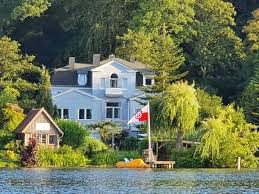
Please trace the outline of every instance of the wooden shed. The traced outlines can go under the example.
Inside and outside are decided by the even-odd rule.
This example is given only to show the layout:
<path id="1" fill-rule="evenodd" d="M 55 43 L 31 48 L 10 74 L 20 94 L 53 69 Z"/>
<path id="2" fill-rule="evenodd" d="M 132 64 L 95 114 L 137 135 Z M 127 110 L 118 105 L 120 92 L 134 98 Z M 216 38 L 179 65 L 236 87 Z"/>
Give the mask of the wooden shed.
<path id="1" fill-rule="evenodd" d="M 20 124 L 14 132 L 16 139 L 21 140 L 25 144 L 23 145 L 28 145 L 29 140 L 32 139 L 36 139 L 38 145 L 43 146 L 41 145 L 45 145 L 55 147 L 59 147 L 60 140 L 63 135 L 63 132 L 58 126 L 53 119 L 49 114 L 44 108 L 40 108 L 42 109 L 34 109 L 30 111 L 26 117 Z"/>

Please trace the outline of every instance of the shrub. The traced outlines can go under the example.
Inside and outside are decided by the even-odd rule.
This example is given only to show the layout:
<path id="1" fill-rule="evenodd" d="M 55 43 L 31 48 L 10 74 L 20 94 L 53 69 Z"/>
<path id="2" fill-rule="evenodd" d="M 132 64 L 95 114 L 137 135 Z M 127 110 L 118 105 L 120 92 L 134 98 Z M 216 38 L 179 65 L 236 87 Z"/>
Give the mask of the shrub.
<path id="1" fill-rule="evenodd" d="M 14 152 L 19 154 L 24 148 L 23 144 L 22 144 L 21 140 L 14 140 L 10 142 L 3 147 L 6 149 L 11 151 L 15 151 Z"/>
<path id="2" fill-rule="evenodd" d="M 4 151 L 6 150 L 1 150 L 0 153 L 0 167 L 16 167 L 20 165 L 20 159 L 19 154 L 18 154 L 13 151 L 8 150 Z"/>
<path id="3" fill-rule="evenodd" d="M 29 140 L 29 144 L 21 153 L 21 159 L 22 165 L 27 166 L 35 166 L 37 163 L 37 154 L 36 156 L 37 148 L 37 144 L 35 139 L 31 139 Z"/>
<path id="4" fill-rule="evenodd" d="M 108 149 L 108 148 L 104 143 L 99 140 L 95 139 L 91 137 L 85 137 L 83 142 L 79 148 L 78 147 L 78 151 L 79 151 L 85 155 L 88 155 L 86 156 L 91 157 L 92 155 L 93 154 L 97 152 L 103 151 Z"/>
<path id="5" fill-rule="evenodd" d="M 124 158 L 128 158 L 132 159 L 141 158 L 141 157 L 137 151 L 133 151 L 129 152 L 125 151 L 109 151 L 105 152 L 96 154 L 93 160 L 92 159 L 92 164 L 102 166 L 115 166 L 116 163 L 120 161 L 123 161 Z"/>
<path id="6" fill-rule="evenodd" d="M 126 138 L 122 143 L 122 145 L 121 149 L 126 150 L 134 150 L 138 149 L 138 139 L 134 137 L 130 137 Z"/>
<path id="7" fill-rule="evenodd" d="M 86 127 L 75 121 L 67 120 L 59 120 L 57 123 L 59 127 L 63 130 L 64 134 L 64 135 L 62 138 L 62 145 L 66 144 L 67 145 L 71 146 L 74 148 L 78 148 L 83 142 L 85 137 L 88 136 L 89 136 L 89 132 L 88 132 Z"/>
<path id="8" fill-rule="evenodd" d="M 197 148 L 193 147 L 188 149 L 184 148 L 178 149 L 173 149 L 171 152 L 171 159 L 175 161 L 176 163 L 176 167 L 189 168 L 197 168 L 204 167 L 206 166 L 204 162 L 202 160 L 199 153 L 196 153 L 196 149 Z"/>
<path id="9" fill-rule="evenodd" d="M 38 160 L 38 165 L 42 167 L 48 167 L 52 166 L 59 167 L 75 167 L 84 166 L 89 163 L 88 159 L 79 152 L 78 151 L 74 151 L 71 146 L 69 146 L 65 145 L 58 149 L 56 149 L 49 147 L 40 147 L 37 152 Z"/>

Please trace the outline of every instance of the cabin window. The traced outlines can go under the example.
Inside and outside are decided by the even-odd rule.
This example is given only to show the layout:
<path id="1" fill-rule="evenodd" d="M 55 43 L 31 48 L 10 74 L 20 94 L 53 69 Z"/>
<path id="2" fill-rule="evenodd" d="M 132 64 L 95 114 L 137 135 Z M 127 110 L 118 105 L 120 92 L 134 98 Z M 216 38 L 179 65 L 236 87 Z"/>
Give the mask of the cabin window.
<path id="1" fill-rule="evenodd" d="M 49 135 L 49 144 L 57 144 L 57 135 Z"/>
<path id="2" fill-rule="evenodd" d="M 107 102 L 106 107 L 106 118 L 109 119 L 119 119 L 120 117 L 120 103 L 116 102 Z"/>
<path id="3" fill-rule="evenodd" d="M 47 135 L 45 134 L 33 134 L 32 137 L 34 139 L 38 142 L 36 143 L 42 144 L 46 144 L 47 143 L 46 140 Z"/>
<path id="4" fill-rule="evenodd" d="M 110 80 L 110 87 L 113 88 L 118 88 L 118 75 L 116 74 L 112 74 Z"/>
<path id="5" fill-rule="evenodd" d="M 79 118 L 77 119 L 81 120 L 92 119 L 92 109 L 79 109 Z"/>

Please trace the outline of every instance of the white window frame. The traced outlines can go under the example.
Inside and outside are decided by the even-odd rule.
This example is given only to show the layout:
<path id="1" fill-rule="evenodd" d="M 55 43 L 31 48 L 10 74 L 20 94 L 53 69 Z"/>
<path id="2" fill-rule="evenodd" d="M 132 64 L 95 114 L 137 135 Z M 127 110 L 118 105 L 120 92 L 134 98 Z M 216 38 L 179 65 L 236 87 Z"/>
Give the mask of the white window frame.
<path id="1" fill-rule="evenodd" d="M 60 119 L 64 120 L 68 120 L 70 117 L 70 112 L 68 108 L 57 108 L 61 110 Z M 64 109 L 67 109 L 68 111 L 68 118 L 64 118 Z"/>
<path id="2" fill-rule="evenodd" d="M 143 75 L 143 86 L 152 86 L 155 82 L 154 78 L 152 77 L 147 77 Z M 146 85 L 146 79 L 151 79 L 151 85 Z"/>
<path id="3" fill-rule="evenodd" d="M 122 111 L 121 106 L 121 102 L 106 102 L 105 114 L 105 118 L 108 120 L 121 120 Z M 107 118 L 107 108 L 112 108 L 112 118 Z M 114 112 L 115 108 L 119 109 L 119 118 L 114 118 Z M 107 103 L 118 103 L 119 106 L 107 106 Z"/>
<path id="4" fill-rule="evenodd" d="M 93 114 L 92 113 L 93 113 L 92 109 L 88 108 L 82 108 L 78 109 L 78 120 L 92 120 L 93 118 Z M 81 119 L 79 118 L 80 114 L 80 110 L 84 110 L 84 119 Z M 90 110 L 91 111 L 91 119 L 87 119 L 87 110 Z"/>

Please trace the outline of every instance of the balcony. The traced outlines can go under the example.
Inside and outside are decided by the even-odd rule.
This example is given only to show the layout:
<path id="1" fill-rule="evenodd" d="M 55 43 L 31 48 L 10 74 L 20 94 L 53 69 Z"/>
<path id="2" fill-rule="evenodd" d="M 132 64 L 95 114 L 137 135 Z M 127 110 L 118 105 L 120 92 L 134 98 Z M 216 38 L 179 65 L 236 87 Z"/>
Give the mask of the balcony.
<path id="1" fill-rule="evenodd" d="M 123 89 L 121 88 L 106 88 L 105 93 L 106 96 L 109 97 L 119 97 L 123 96 Z"/>

